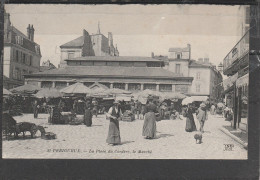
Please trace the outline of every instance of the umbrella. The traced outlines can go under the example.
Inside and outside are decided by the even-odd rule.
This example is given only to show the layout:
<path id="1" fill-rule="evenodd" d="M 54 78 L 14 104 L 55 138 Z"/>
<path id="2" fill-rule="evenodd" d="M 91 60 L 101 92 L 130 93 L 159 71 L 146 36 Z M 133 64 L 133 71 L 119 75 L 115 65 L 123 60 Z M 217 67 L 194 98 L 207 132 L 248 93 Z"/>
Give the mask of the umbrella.
<path id="1" fill-rule="evenodd" d="M 193 103 L 193 101 L 194 101 L 192 97 L 187 97 L 182 100 L 182 105 L 187 105 Z"/>
<path id="2" fill-rule="evenodd" d="M 3 95 L 11 95 L 12 93 L 8 90 L 4 88 L 3 89 Z"/>
<path id="3" fill-rule="evenodd" d="M 184 99 L 186 96 L 178 92 L 164 92 L 163 94 L 163 98 L 166 99 Z"/>
<path id="4" fill-rule="evenodd" d="M 35 97 L 40 98 L 45 98 L 43 97 L 48 98 L 55 98 L 62 97 L 63 95 L 61 92 L 54 88 L 49 88 L 51 89 L 47 88 L 45 88 L 39 91 L 35 94 Z"/>
<path id="5" fill-rule="evenodd" d="M 37 86 L 30 84 L 25 84 L 25 85 L 14 88 L 10 90 L 12 93 L 20 93 L 24 94 L 22 93 L 27 94 L 34 94 L 40 90 L 41 90 L 41 88 Z"/>
<path id="6" fill-rule="evenodd" d="M 132 94 L 132 92 L 120 89 L 116 88 L 111 88 L 113 89 L 108 89 L 102 92 L 105 93 L 114 95 L 117 94 Z"/>
<path id="7" fill-rule="evenodd" d="M 88 94 L 93 92 L 93 91 L 82 83 L 76 83 L 74 84 L 73 84 L 60 90 L 60 92 L 68 94 Z"/>
<path id="8" fill-rule="evenodd" d="M 219 103 L 218 102 L 217 107 L 224 107 L 224 104 L 223 103 Z"/>

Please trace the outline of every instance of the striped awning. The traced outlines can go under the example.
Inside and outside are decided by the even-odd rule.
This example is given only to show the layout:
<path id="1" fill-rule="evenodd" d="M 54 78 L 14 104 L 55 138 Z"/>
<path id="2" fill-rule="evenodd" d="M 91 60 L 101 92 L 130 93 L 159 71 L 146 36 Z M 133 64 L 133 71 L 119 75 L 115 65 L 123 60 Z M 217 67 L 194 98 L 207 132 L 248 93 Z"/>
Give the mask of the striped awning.
<path id="1" fill-rule="evenodd" d="M 249 84 L 249 74 L 247 74 L 241 77 L 236 80 L 236 87 L 240 87 L 245 86 Z"/>

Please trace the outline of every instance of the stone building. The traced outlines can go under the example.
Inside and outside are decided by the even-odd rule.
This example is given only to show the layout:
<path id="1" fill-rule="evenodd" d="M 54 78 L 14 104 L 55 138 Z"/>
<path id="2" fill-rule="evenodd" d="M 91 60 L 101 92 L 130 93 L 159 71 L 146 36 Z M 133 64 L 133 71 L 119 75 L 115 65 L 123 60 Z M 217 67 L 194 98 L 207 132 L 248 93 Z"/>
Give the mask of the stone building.
<path id="1" fill-rule="evenodd" d="M 157 59 L 163 61 L 165 65 L 164 69 L 168 70 L 179 75 L 181 77 L 193 77 L 192 85 L 189 96 L 190 95 L 197 101 L 204 101 L 208 98 L 210 98 L 211 102 L 218 102 L 221 98 L 221 93 L 223 90 L 221 86 L 222 79 L 222 75 L 218 71 L 214 65 L 210 63 L 209 58 L 200 58 L 196 61 L 191 59 L 191 45 L 187 43 L 187 47 L 181 48 L 170 48 L 168 52 L 168 56 L 153 56 Z"/>
<path id="2" fill-rule="evenodd" d="M 99 27 L 98 30 L 97 34 L 94 34 L 90 35 L 84 28 L 83 33 L 83 35 L 79 37 L 60 46 L 61 50 L 61 56 L 60 67 L 62 67 L 66 66 L 66 64 L 65 59 L 66 59 L 89 56 L 119 56 L 119 52 L 117 48 L 117 47 L 114 46 L 113 41 L 113 37 L 111 32 L 108 33 L 108 37 L 106 37 L 102 34 L 101 33 Z"/>
<path id="3" fill-rule="evenodd" d="M 46 60 L 48 61 L 44 61 L 40 67 L 40 72 L 47 71 L 47 70 L 56 69 L 56 66 L 49 61 L 51 60 Z"/>
<path id="4" fill-rule="evenodd" d="M 86 86 L 90 86 L 95 83 L 99 83 L 111 88 L 116 88 L 128 90 L 133 92 L 148 89 L 160 91 L 169 91 L 180 92 L 186 94 L 190 93 L 190 90 L 193 78 L 191 77 L 185 76 L 163 69 L 164 62 L 150 57 L 119 56 L 84 56 L 86 57 L 70 58 L 65 60 L 67 63 L 65 67 L 27 75 L 26 76 L 26 83 L 33 84 L 43 87 L 53 87 L 59 89 L 70 85 L 76 82 L 83 82 Z"/>
<path id="5" fill-rule="evenodd" d="M 24 83 L 24 74 L 30 74 L 34 72 L 38 72 L 40 67 L 40 61 L 41 57 L 40 46 L 34 42 L 34 32 L 35 30 L 33 26 L 29 24 L 27 28 L 27 36 L 17 29 L 11 24 L 10 17 L 9 13 L 4 12 L 4 48 L 3 69 L 3 73 L 4 77 L 3 81 L 4 88 L 8 89 L 23 85 Z"/>

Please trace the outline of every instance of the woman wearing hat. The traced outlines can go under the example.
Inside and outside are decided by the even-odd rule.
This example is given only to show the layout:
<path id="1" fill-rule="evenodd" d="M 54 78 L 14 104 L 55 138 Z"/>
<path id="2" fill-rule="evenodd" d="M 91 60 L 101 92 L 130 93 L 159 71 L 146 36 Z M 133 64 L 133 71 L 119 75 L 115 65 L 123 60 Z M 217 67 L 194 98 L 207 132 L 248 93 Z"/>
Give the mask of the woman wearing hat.
<path id="1" fill-rule="evenodd" d="M 196 128 L 196 127 L 193 115 L 193 110 L 191 104 L 188 104 L 187 108 L 184 108 L 184 115 L 186 118 L 186 126 L 185 128 L 186 132 L 190 132 L 198 130 Z"/>
<path id="2" fill-rule="evenodd" d="M 89 100 L 88 100 L 85 105 L 84 118 L 84 124 L 88 127 L 90 127 L 92 124 L 92 119 L 91 104 Z"/>
<path id="3" fill-rule="evenodd" d="M 201 103 L 200 106 L 197 111 L 197 116 L 196 116 L 200 124 L 200 130 L 203 134 L 204 130 L 203 129 L 205 121 L 207 120 L 208 116 L 206 111 L 206 107 L 205 103 Z"/>
<path id="4" fill-rule="evenodd" d="M 114 103 L 114 104 L 109 110 L 106 116 L 110 118 L 110 122 L 109 127 L 108 136 L 106 140 L 107 143 L 112 145 L 116 145 L 121 144 L 121 140 L 119 126 L 119 121 L 118 119 L 122 113 L 119 107 L 119 102 L 116 100 Z"/>
<path id="5" fill-rule="evenodd" d="M 149 102 L 147 106 L 147 113 L 145 114 L 145 118 L 144 122 L 142 135 L 146 137 L 146 139 L 151 139 L 156 137 L 156 118 L 155 113 L 157 109 L 156 105 L 153 103 L 153 99 L 151 98 L 148 99 Z"/>

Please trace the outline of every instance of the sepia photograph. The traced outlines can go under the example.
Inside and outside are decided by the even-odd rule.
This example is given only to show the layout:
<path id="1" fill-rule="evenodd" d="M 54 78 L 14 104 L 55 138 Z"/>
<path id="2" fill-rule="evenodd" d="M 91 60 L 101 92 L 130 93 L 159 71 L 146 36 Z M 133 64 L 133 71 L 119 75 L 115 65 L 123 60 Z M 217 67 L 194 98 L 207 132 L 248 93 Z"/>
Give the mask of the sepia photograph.
<path id="1" fill-rule="evenodd" d="M 250 14 L 250 5 L 191 5 L 185 4 L 146 5 L 130 4 L 122 6 L 118 5 L 48 4 L 5 4 L 4 11 L 3 92 L 2 131 L 2 159 L 172 159 L 223 160 L 248 160 L 248 118 Z M 260 57 L 256 54 L 256 64 Z"/>

